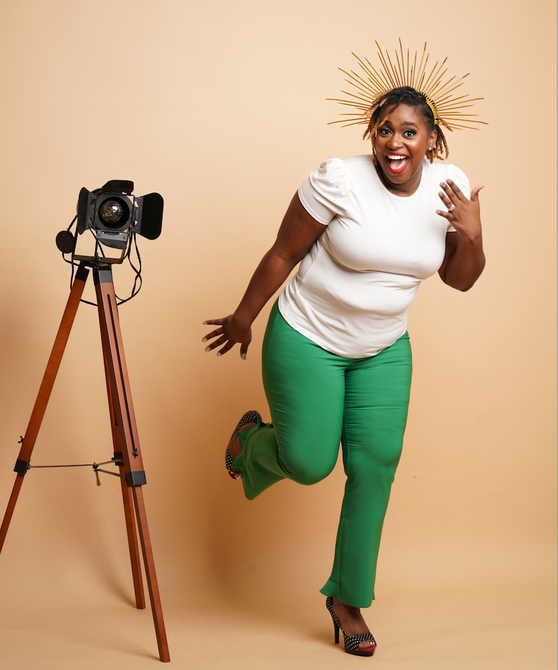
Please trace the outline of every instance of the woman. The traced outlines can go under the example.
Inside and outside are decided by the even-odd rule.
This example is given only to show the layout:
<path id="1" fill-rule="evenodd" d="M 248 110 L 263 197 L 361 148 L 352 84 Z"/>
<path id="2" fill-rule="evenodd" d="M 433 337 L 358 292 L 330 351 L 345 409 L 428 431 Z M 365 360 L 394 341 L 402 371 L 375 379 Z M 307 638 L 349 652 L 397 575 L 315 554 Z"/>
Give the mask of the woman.
<path id="1" fill-rule="evenodd" d="M 278 480 L 288 478 L 303 484 L 317 483 L 333 470 L 341 443 L 347 480 L 331 576 L 321 591 L 334 622 L 335 642 L 342 629 L 346 652 L 371 657 L 377 645 L 359 610 L 374 599 L 374 580 L 382 526 L 405 431 L 411 376 L 411 352 L 406 328 L 407 310 L 422 280 L 438 271 L 443 282 L 463 292 L 472 287 L 484 268 L 478 186 L 470 192 L 466 177 L 456 166 L 433 163 L 433 159 L 447 157 L 447 146 L 441 127 L 460 127 L 463 117 L 442 98 L 437 105 L 431 89 L 400 85 L 421 80 L 411 68 L 390 78 L 393 87 L 387 89 L 371 66 L 361 63 L 367 76 L 368 98 L 362 103 L 362 77 L 349 75 L 357 84 L 355 123 L 366 122 L 373 155 L 325 161 L 302 185 L 290 203 L 275 242 L 259 264 L 237 309 L 229 316 L 204 322 L 217 326 L 202 341 L 212 340 L 205 349 L 222 355 L 238 343 L 244 359 L 251 340 L 251 323 L 300 261 L 299 273 L 287 284 L 271 312 L 262 351 L 263 380 L 273 422 L 265 425 L 257 412 L 247 412 L 238 423 L 227 448 L 225 465 L 234 479 L 242 478 L 245 494 L 251 500 Z"/>

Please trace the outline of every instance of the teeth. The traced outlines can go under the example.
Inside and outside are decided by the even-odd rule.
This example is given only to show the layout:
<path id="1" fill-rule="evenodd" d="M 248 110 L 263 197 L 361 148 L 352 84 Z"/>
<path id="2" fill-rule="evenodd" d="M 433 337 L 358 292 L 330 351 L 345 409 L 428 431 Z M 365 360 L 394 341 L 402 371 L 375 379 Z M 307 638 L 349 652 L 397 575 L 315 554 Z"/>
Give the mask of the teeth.
<path id="1" fill-rule="evenodd" d="M 407 158 L 407 156 L 397 155 L 388 155 L 388 159 L 391 160 L 403 160 Z"/>

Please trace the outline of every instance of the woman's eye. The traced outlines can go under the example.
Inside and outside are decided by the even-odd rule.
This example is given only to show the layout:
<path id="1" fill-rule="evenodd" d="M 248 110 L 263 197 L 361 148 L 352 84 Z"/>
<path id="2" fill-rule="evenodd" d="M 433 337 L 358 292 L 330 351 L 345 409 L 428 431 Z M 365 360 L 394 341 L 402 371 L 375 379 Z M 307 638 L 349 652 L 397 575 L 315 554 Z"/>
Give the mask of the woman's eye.
<path id="1" fill-rule="evenodd" d="M 405 131 L 404 136 L 407 137 L 414 137 L 415 133 L 416 135 L 415 131 L 409 130 L 410 131 Z"/>
<path id="2" fill-rule="evenodd" d="M 381 127 L 379 130 L 380 134 L 385 136 L 390 134 L 390 133 L 389 129 L 385 127 Z"/>

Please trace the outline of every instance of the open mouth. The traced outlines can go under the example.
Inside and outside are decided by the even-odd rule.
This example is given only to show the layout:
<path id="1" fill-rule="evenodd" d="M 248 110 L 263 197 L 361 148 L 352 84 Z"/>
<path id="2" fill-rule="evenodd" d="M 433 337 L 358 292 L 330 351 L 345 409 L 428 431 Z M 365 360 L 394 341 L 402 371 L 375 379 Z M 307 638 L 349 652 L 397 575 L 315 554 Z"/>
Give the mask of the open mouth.
<path id="1" fill-rule="evenodd" d="M 393 174 L 398 174 L 402 172 L 408 164 L 410 157 L 405 155 L 395 154 L 387 154 L 387 164 L 389 172 Z"/>

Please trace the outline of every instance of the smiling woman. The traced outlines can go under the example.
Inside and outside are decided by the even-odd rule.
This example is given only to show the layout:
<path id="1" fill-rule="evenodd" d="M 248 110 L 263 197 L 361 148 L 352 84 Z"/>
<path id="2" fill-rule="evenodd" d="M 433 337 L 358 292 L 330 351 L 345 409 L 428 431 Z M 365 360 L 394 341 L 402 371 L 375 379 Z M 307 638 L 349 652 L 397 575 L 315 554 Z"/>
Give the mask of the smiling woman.
<path id="1" fill-rule="evenodd" d="M 405 103 L 396 103 L 380 118 L 372 136 L 373 155 L 376 163 L 380 169 L 380 174 L 387 188 L 398 195 L 407 196 L 415 192 L 419 187 L 423 166 L 424 157 L 436 147 L 437 137 L 437 132 L 434 128 L 434 124 L 424 116 L 419 105 L 411 106 Z"/>
<path id="2" fill-rule="evenodd" d="M 351 74 L 357 88 L 353 103 L 358 111 L 347 124 L 364 123 L 372 143 L 372 155 L 327 160 L 299 187 L 285 215 L 274 244 L 261 261 L 236 311 L 228 316 L 204 322 L 218 327 L 203 337 L 207 351 L 228 352 L 237 342 L 244 359 L 251 341 L 251 326 L 259 312 L 300 261 L 298 273 L 288 282 L 271 312 L 263 347 L 263 379 L 272 421 L 266 425 L 257 411 L 247 412 L 239 421 L 226 449 L 225 462 L 232 479 L 241 479 L 246 497 L 251 500 L 285 477 L 303 485 L 317 483 L 333 470 L 341 443 L 347 480 L 331 576 L 321 590 L 334 623 L 336 643 L 341 629 L 347 653 L 371 657 L 377 645 L 359 610 L 372 604 L 380 539 L 394 474 L 400 457 L 407 416 L 411 376 L 411 355 L 406 314 L 422 280 L 438 271 L 443 281 L 460 290 L 470 289 L 484 268 L 478 186 L 469 193 L 468 180 L 458 167 L 433 162 L 449 153 L 441 127 L 461 127 L 463 120 L 434 69 L 427 78 L 422 63 L 416 71 L 416 65 L 379 75 L 371 66 L 360 61 L 370 81 Z M 426 81 L 425 91 L 406 84 Z M 385 81 L 394 83 L 386 91 Z"/>

